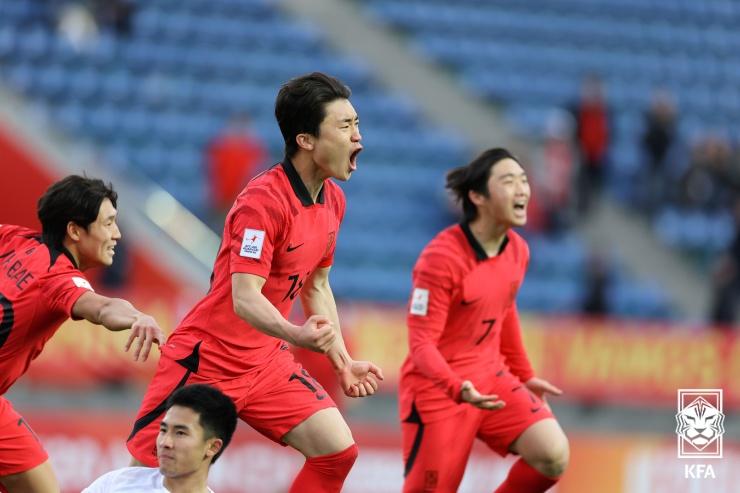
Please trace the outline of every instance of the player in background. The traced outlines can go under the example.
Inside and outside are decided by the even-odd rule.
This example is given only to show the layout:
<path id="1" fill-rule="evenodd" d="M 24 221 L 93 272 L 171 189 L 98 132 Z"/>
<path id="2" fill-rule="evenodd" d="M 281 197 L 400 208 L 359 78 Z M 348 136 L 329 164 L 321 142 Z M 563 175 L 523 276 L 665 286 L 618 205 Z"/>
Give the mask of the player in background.
<path id="1" fill-rule="evenodd" d="M 399 389 L 405 475 L 404 492 L 457 492 L 475 438 L 480 439 L 501 456 L 513 453 L 520 456 L 497 493 L 532 493 L 545 491 L 556 483 L 566 466 L 569 452 L 567 439 L 544 400 L 544 394 L 560 395 L 559 389 L 534 374 L 522 343 L 515 298 L 530 258 L 526 241 L 510 228 L 526 224 L 530 188 L 524 170 L 508 151 L 498 148 L 487 150 L 467 165 L 452 170 L 447 176 L 447 186 L 462 203 L 464 215 L 462 223 L 444 229 L 424 248 L 413 270 L 413 292 L 407 318 L 409 342 L 409 354 L 402 367 Z"/>
<path id="2" fill-rule="evenodd" d="M 206 485 L 210 467 L 219 458 L 230 442 L 237 424 L 236 409 L 231 399 L 216 389 L 206 385 L 194 384 L 180 388 L 167 401 L 165 415 L 159 425 L 159 432 L 156 443 L 159 468 L 139 467 L 129 467 L 112 471 L 100 477 L 81 493 L 120 493 L 136 491 L 142 493 L 165 493 L 214 492 Z"/>
<path id="3" fill-rule="evenodd" d="M 101 180 L 72 175 L 52 185 L 38 201 L 38 217 L 42 226 L 41 233 L 22 227 L 4 224 L 0 227 L 0 484 L 11 493 L 54 493 L 60 490 L 45 450 L 30 427 L 3 396 L 39 354 L 47 341 L 67 318 L 84 319 L 113 331 L 132 329 L 125 347 L 128 351 L 135 339 L 134 359 L 146 360 L 153 344 L 164 340 L 163 333 L 153 318 L 137 310 L 128 301 L 97 295 L 82 272 L 89 268 L 112 265 L 115 247 L 121 236 L 116 221 L 116 192 Z"/>
<path id="4" fill-rule="evenodd" d="M 346 396 L 361 397 L 373 394 L 383 373 L 372 363 L 352 360 L 345 347 L 329 278 L 339 226 L 345 211 L 345 195 L 331 179 L 348 180 L 357 167 L 357 156 L 362 149 L 359 119 L 349 99 L 351 91 L 338 80 L 318 72 L 292 79 L 282 86 L 276 99 L 275 115 L 285 141 L 285 160 L 254 178 L 238 196 L 225 221 L 222 243 L 216 259 L 209 292 L 189 313 L 163 346 L 158 370 L 146 394 L 127 443 L 135 463 L 155 467 L 158 459 L 154 453 L 158 422 L 168 395 L 186 383 L 208 383 L 220 389 L 234 401 L 241 419 L 274 442 L 293 447 L 307 458 L 290 489 L 292 493 L 339 492 L 358 454 L 351 432 L 332 400 L 318 382 L 294 360 L 286 342 L 328 355 Z M 302 326 L 293 325 L 286 319 L 296 298 L 300 299 L 307 319 Z"/>

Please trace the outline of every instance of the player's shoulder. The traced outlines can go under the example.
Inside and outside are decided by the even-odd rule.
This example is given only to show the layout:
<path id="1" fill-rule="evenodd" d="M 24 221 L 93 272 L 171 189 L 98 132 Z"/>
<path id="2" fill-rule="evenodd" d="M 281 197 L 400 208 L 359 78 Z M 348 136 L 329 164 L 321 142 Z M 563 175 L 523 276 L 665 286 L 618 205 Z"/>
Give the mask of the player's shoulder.
<path id="1" fill-rule="evenodd" d="M 23 238 L 40 237 L 40 233 L 38 232 L 22 226 L 10 224 L 0 224 L 0 237 L 7 241 L 11 238 Z"/>
<path id="2" fill-rule="evenodd" d="M 264 209 L 274 213 L 276 209 L 281 209 L 287 206 L 286 194 L 289 192 L 289 184 L 281 165 L 277 164 L 251 179 L 237 197 L 232 209 L 252 209 L 257 210 Z"/>
<path id="3" fill-rule="evenodd" d="M 448 227 L 439 232 L 424 248 L 421 253 L 417 262 L 417 269 L 423 268 L 425 270 L 448 270 L 457 266 L 466 256 L 464 245 L 465 238 L 460 226 L 456 224 Z"/>
<path id="4" fill-rule="evenodd" d="M 240 195 L 253 194 L 257 191 L 273 189 L 281 187 L 285 179 L 285 173 L 280 164 L 276 164 L 271 167 L 254 176 L 247 184 L 240 194 Z"/>
<path id="5" fill-rule="evenodd" d="M 508 231 L 507 235 L 508 235 L 509 244 L 517 260 L 521 259 L 526 262 L 529 258 L 529 247 L 527 242 L 525 238 L 518 233 L 512 229 Z"/>
<path id="6" fill-rule="evenodd" d="M 465 241 L 465 236 L 459 224 L 455 224 L 447 227 L 435 235 L 425 247 L 422 254 L 442 255 L 452 257 L 458 256 L 464 249 Z"/>
<path id="7" fill-rule="evenodd" d="M 343 189 L 331 179 L 327 179 L 324 183 L 324 201 L 331 207 L 335 207 L 339 213 L 345 209 L 346 199 Z"/>
<path id="8" fill-rule="evenodd" d="M 93 485 L 99 484 L 104 485 L 109 488 L 100 492 L 123 493 L 133 492 L 160 491 L 161 474 L 157 468 L 141 467 L 125 467 L 107 473 L 100 477 Z M 93 493 L 99 491 L 92 489 Z"/>

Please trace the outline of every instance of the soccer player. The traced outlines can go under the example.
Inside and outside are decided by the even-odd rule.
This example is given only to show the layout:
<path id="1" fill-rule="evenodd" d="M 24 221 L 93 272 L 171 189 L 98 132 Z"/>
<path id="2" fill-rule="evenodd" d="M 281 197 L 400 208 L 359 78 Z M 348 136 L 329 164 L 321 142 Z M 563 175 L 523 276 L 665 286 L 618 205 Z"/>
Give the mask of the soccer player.
<path id="1" fill-rule="evenodd" d="M 510 228 L 525 225 L 530 189 L 524 169 L 508 151 L 498 148 L 487 150 L 467 165 L 452 170 L 447 176 L 447 186 L 462 203 L 464 216 L 462 223 L 443 230 L 425 247 L 413 270 L 413 290 L 407 318 L 409 343 L 409 354 L 403 365 L 399 384 L 403 453 L 405 468 L 404 492 L 457 492 L 475 438 L 481 439 L 494 451 L 503 456 L 511 452 L 520 456 L 497 493 L 532 493 L 545 491 L 555 483 L 566 467 L 569 452 L 567 439 L 544 400 L 544 394 L 560 395 L 561 391 L 545 380 L 535 377 L 522 343 L 515 299 L 529 260 L 529 252 L 525 241 Z"/>
<path id="2" fill-rule="evenodd" d="M 83 273 L 88 268 L 112 265 L 115 247 L 121 235 L 116 222 L 116 192 L 102 181 L 73 175 L 53 184 L 38 201 L 38 216 L 42 226 L 40 233 L 15 225 L 0 225 L 0 484 L 11 493 L 52 493 L 60 491 L 46 452 L 33 431 L 3 395 L 41 352 L 46 342 L 67 318 L 84 319 L 113 331 L 132 329 L 125 347 L 127 352 L 135 339 L 134 359 L 146 360 L 154 342 L 164 341 L 163 333 L 153 318 L 140 312 L 125 300 L 108 298 L 95 293 Z"/>
<path id="3" fill-rule="evenodd" d="M 293 447 L 307 458 L 290 490 L 294 493 L 339 492 L 358 454 L 351 432 L 335 404 L 318 382 L 294 360 L 286 342 L 328 355 L 346 396 L 363 397 L 374 393 L 383 372 L 371 362 L 354 361 L 348 354 L 341 335 L 336 305 L 328 280 L 339 226 L 345 211 L 344 193 L 330 178 L 346 181 L 357 168 L 357 155 L 362 149 L 358 115 L 349 100 L 350 90 L 337 79 L 318 72 L 291 79 L 281 87 L 276 100 L 275 115 L 285 142 L 285 160 L 250 181 L 226 217 L 221 248 L 217 254 L 209 292 L 189 313 L 163 346 L 158 370 L 146 394 L 127 444 L 136 464 L 156 467 L 155 443 L 158 419 L 169 394 L 186 383 L 199 382 L 216 386 L 234 401 L 241 419 L 274 442 Z M 301 300 L 307 319 L 301 327 L 285 320 L 296 298 Z"/>
<path id="4" fill-rule="evenodd" d="M 215 463 L 230 442 L 237 424 L 237 411 L 231 399 L 213 387 L 200 384 L 193 384 L 180 388 L 167 401 L 165 415 L 160 424 L 156 444 L 159 468 L 139 467 L 129 467 L 110 472 L 97 479 L 82 493 L 122 493 L 126 492 L 155 493 L 213 492 L 207 485 L 207 479 L 211 464 Z"/>

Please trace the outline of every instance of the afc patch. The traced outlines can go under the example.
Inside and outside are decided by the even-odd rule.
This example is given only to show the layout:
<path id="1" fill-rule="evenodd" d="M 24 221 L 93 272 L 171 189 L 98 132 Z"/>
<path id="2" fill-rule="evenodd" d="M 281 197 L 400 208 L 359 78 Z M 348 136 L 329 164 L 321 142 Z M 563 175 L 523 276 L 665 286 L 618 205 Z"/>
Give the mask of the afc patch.
<path id="1" fill-rule="evenodd" d="M 92 287 L 89 282 L 85 279 L 80 277 L 72 277 L 72 280 L 75 285 L 80 288 L 84 288 L 94 292 L 93 288 Z"/>
<path id="2" fill-rule="evenodd" d="M 413 292 L 410 307 L 410 314 L 424 316 L 426 316 L 428 311 L 429 291 L 428 289 L 419 288 L 415 288 Z"/>
<path id="3" fill-rule="evenodd" d="M 240 256 L 249 258 L 260 259 L 264 240 L 265 232 L 260 230 L 250 229 L 246 228 L 244 234 L 240 252 Z"/>

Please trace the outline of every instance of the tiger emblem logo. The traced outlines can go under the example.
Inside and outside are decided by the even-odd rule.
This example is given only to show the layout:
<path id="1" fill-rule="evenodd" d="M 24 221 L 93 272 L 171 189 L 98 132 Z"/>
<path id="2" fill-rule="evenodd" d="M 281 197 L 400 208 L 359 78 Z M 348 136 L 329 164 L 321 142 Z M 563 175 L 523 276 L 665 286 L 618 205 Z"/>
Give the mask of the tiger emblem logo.
<path id="1" fill-rule="evenodd" d="M 693 447 L 697 452 L 702 452 L 711 444 L 719 439 L 724 432 L 723 421 L 724 423 L 724 417 L 723 413 L 703 397 L 699 396 L 676 414 L 677 425 L 676 432 L 678 436 Z"/>

